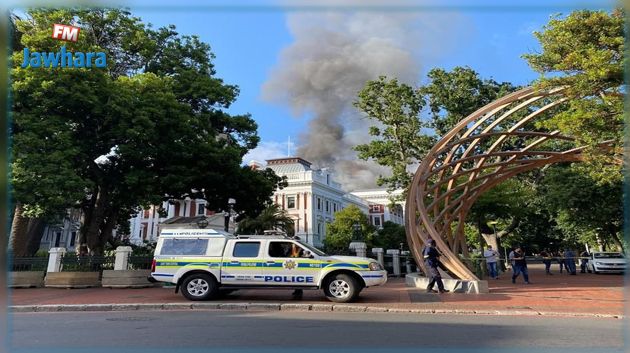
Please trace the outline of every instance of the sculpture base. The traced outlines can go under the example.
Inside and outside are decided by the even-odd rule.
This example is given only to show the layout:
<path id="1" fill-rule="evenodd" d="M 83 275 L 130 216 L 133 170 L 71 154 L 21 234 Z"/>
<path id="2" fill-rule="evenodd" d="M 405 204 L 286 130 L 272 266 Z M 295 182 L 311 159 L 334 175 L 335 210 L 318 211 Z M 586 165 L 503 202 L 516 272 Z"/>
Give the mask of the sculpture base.
<path id="1" fill-rule="evenodd" d="M 488 282 L 484 280 L 475 281 L 471 280 L 466 280 L 443 278 L 442 279 L 445 289 L 449 290 L 450 292 L 457 293 L 476 294 L 489 293 Z M 411 273 L 406 275 L 405 279 L 407 287 L 414 287 L 426 289 L 430 281 L 430 279 L 418 273 Z M 434 289 L 438 290 L 435 286 Z"/>

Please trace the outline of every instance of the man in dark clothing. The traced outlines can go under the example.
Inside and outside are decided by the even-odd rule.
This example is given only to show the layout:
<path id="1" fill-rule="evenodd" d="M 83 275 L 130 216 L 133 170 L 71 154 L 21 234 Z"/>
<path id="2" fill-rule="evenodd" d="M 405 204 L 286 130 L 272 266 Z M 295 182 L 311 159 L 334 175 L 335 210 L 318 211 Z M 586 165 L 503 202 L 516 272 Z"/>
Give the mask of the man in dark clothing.
<path id="1" fill-rule="evenodd" d="M 423 256 L 430 281 L 427 287 L 427 293 L 435 293 L 436 291 L 432 289 L 437 282 L 439 293 L 444 293 L 449 291 L 445 289 L 438 269 L 439 265 L 439 258 L 440 254 L 435 247 L 436 244 L 434 240 L 429 239 L 428 243 L 425 247 L 423 251 Z"/>
<path id="2" fill-rule="evenodd" d="M 565 259 L 565 266 L 567 270 L 567 272 L 571 275 L 576 275 L 576 272 L 575 255 L 572 249 L 565 249 L 564 255 Z"/>
<path id="3" fill-rule="evenodd" d="M 542 261 L 545 266 L 545 270 L 547 275 L 552 275 L 551 271 L 550 273 L 551 261 L 551 257 L 550 252 L 546 249 L 540 253 L 540 255 L 543 259 Z"/>
<path id="4" fill-rule="evenodd" d="M 510 259 L 513 265 L 513 270 L 512 283 L 515 283 L 516 278 L 522 273 L 526 284 L 530 284 L 528 275 L 528 271 L 524 252 L 521 247 L 517 247 L 514 251 L 510 253 Z"/>

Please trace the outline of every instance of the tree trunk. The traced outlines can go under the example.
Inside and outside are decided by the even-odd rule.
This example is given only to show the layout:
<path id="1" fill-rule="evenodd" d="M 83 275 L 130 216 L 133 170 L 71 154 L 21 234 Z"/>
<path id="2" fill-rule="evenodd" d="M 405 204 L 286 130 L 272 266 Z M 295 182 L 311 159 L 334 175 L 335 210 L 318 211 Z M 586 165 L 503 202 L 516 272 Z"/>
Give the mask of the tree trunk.
<path id="1" fill-rule="evenodd" d="M 27 252 L 28 256 L 34 256 L 37 252 L 39 250 L 46 225 L 46 222 L 41 218 L 31 218 L 29 222 L 27 234 Z"/>
<path id="2" fill-rule="evenodd" d="M 108 201 L 108 196 L 107 192 L 104 188 L 100 188 L 93 203 L 91 202 L 86 211 L 85 221 L 82 228 L 82 247 L 85 243 L 90 254 L 102 254 L 104 241 L 102 240 L 101 227 L 105 219 Z M 85 251 L 82 248 L 81 251 Z"/>
<path id="3" fill-rule="evenodd" d="M 28 252 L 27 248 L 28 238 L 27 234 L 28 232 L 28 226 L 30 219 L 23 216 L 23 208 L 22 204 L 18 202 L 15 207 L 10 236 L 10 240 L 11 248 L 13 252 L 14 256 L 27 256 Z"/>
<path id="4" fill-rule="evenodd" d="M 610 232 L 610 237 L 613 242 L 617 248 L 619 252 L 625 253 L 623 246 L 616 233 L 616 232 L 612 231 L 614 232 Z"/>

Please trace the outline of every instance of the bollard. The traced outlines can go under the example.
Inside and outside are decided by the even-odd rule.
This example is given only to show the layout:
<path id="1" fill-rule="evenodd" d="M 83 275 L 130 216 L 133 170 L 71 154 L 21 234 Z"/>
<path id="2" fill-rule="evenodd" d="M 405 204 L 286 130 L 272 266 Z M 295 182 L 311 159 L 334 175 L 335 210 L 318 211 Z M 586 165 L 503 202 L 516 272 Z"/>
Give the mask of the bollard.
<path id="1" fill-rule="evenodd" d="M 385 267 L 384 260 L 384 252 L 383 248 L 372 248 L 372 253 L 376 255 L 378 263 L 384 268 Z"/>
<path id="2" fill-rule="evenodd" d="M 127 270 L 128 268 L 128 261 L 129 255 L 132 251 L 132 248 L 129 246 L 120 246 L 116 248 L 115 253 L 115 257 L 114 270 Z"/>
<path id="3" fill-rule="evenodd" d="M 396 249 L 388 249 L 387 252 L 388 255 L 392 255 L 393 257 L 393 266 L 394 276 L 401 276 L 400 261 L 400 250 Z"/>
<path id="4" fill-rule="evenodd" d="M 52 248 L 49 250 L 49 254 L 50 254 L 48 263 L 47 272 L 61 272 L 62 268 L 61 267 L 61 260 L 63 256 L 64 256 L 66 252 L 66 248 Z"/>
<path id="5" fill-rule="evenodd" d="M 366 257 L 367 253 L 367 247 L 366 243 L 362 242 L 351 242 L 349 245 L 349 249 L 355 251 L 356 255 L 357 256 L 362 257 Z"/>

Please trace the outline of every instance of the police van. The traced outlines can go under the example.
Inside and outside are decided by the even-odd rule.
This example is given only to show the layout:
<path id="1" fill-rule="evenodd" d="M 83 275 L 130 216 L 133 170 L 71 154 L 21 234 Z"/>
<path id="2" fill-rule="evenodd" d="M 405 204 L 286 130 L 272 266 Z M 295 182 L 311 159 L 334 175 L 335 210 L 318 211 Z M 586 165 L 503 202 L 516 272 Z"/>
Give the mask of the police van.
<path id="1" fill-rule="evenodd" d="M 149 280 L 174 283 L 176 293 L 181 289 L 183 296 L 190 300 L 206 300 L 214 298 L 220 293 L 240 289 L 268 288 L 273 289 L 321 289 L 329 300 L 336 302 L 350 302 L 357 298 L 362 289 L 371 286 L 383 285 L 387 279 L 387 273 L 377 261 L 369 258 L 346 256 L 330 256 L 298 239 L 277 234 L 234 236 L 228 233 L 211 229 L 168 229 L 161 232 L 155 251 Z"/>

